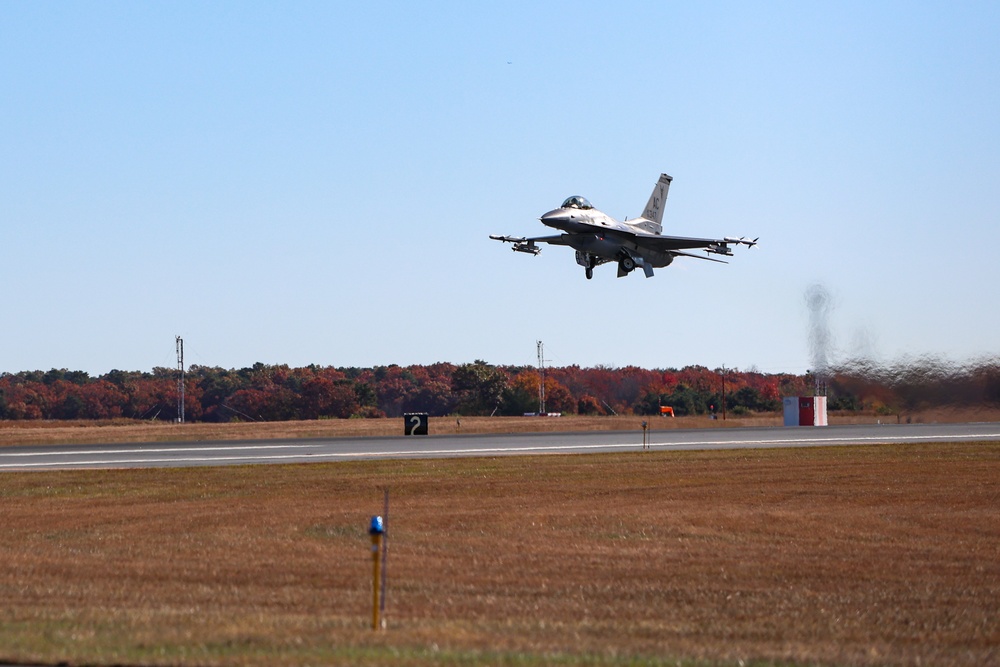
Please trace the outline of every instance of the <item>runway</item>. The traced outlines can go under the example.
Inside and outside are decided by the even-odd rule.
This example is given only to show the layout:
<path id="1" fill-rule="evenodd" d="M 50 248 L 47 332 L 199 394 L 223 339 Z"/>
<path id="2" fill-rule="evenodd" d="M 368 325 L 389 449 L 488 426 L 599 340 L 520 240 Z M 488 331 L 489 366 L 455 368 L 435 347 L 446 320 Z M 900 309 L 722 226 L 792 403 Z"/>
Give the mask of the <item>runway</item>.
<path id="1" fill-rule="evenodd" d="M 9 447 L 0 449 L 0 472 L 64 469 L 104 469 L 242 465 L 390 459 L 597 453 L 639 451 L 642 446 L 642 430 L 613 431 L 426 436 L 194 442 Z M 960 424 L 864 425 L 860 426 L 731 428 L 649 431 L 649 445 L 653 451 L 835 446 L 933 442 L 1000 441 L 1000 424 L 994 423 Z"/>

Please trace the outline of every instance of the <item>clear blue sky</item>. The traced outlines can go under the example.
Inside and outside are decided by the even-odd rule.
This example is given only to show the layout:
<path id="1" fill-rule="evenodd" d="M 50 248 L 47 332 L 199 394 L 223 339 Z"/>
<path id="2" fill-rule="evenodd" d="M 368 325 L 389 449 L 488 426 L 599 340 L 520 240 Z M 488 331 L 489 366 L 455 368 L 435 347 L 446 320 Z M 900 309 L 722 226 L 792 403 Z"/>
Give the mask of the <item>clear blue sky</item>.
<path id="1" fill-rule="evenodd" d="M 237 368 L 256 362 L 348 366 L 450 362 L 534 363 L 539 338 L 553 365 L 676 367 L 695 364 L 800 373 L 811 366 L 805 291 L 818 283 L 830 292 L 831 361 L 864 355 L 883 361 L 927 354 L 962 360 L 1000 353 L 1000 262 L 1000 2 L 651 2 L 645 3 L 11 2 L 0 3 L 0 266 L 4 284 L 0 372 L 67 367 L 97 374 L 175 365 L 174 335 L 185 338 L 187 363 Z M 617 218 L 638 216 L 660 172 L 675 177 L 664 217 L 665 233 L 690 236 L 759 235 L 760 248 L 738 250 L 728 266 L 681 258 L 649 280 L 637 273 L 621 279 L 606 265 L 588 282 L 569 249 L 548 246 L 538 257 L 512 253 L 488 234 L 544 234 L 537 216 L 577 193 Z"/>

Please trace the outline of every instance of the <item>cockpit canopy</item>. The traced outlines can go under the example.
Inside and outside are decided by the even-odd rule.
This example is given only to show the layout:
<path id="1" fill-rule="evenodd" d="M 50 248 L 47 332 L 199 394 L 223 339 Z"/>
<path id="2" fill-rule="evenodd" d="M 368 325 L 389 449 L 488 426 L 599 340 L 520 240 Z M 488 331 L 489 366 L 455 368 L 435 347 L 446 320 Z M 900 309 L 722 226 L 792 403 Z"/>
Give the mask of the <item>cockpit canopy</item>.
<path id="1" fill-rule="evenodd" d="M 594 208 L 587 199 L 581 196 L 574 195 L 568 198 L 562 203 L 561 208 L 572 208 L 586 210 Z"/>

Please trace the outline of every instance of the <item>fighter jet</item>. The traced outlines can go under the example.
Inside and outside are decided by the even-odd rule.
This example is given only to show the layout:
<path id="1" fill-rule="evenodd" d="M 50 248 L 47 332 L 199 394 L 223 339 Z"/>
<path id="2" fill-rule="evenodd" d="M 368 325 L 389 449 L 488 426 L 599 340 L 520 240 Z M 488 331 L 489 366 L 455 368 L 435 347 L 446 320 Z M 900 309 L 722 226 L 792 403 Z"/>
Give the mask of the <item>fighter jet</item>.
<path id="1" fill-rule="evenodd" d="M 626 276 L 640 266 L 647 278 L 653 277 L 653 269 L 670 265 L 676 256 L 692 257 L 723 263 L 727 262 L 709 257 L 709 254 L 732 256 L 731 245 L 755 246 L 758 239 L 727 237 L 721 239 L 693 238 L 662 235 L 662 215 L 672 177 L 662 173 L 641 216 L 630 221 L 621 222 L 594 208 L 588 200 L 578 195 L 567 198 L 560 207 L 541 215 L 541 223 L 564 232 L 555 236 L 521 237 L 490 235 L 491 239 L 512 243 L 513 251 L 537 255 L 542 251 L 538 243 L 568 246 L 576 249 L 576 262 L 585 268 L 586 279 L 592 279 L 595 266 L 610 262 L 618 262 L 618 277 Z M 683 251 L 702 248 L 706 256 Z"/>

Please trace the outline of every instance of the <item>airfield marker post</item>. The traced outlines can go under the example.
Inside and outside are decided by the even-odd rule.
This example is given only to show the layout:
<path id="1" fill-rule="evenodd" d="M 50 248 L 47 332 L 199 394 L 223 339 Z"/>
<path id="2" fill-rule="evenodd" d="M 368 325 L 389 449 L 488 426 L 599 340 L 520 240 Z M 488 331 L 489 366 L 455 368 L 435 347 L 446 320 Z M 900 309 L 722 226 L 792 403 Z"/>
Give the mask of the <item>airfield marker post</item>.
<path id="1" fill-rule="evenodd" d="M 381 578 L 380 568 L 381 562 L 381 548 L 384 537 L 384 527 L 382 517 L 377 515 L 371 517 L 369 532 L 371 539 L 371 548 L 373 564 L 373 596 L 372 629 L 379 630 L 382 625 L 380 615 L 381 610 L 380 606 Z"/>
<path id="2" fill-rule="evenodd" d="M 381 548 L 381 569 L 379 610 L 381 618 L 381 624 L 384 629 L 386 625 L 385 612 L 386 598 L 388 537 L 389 503 L 389 490 L 387 487 L 384 491 L 383 526 L 383 534 Z"/>
<path id="3" fill-rule="evenodd" d="M 644 452 L 649 449 L 648 436 L 647 438 L 648 430 L 648 423 L 644 419 L 641 424 L 643 431 L 643 446 L 642 448 Z"/>

